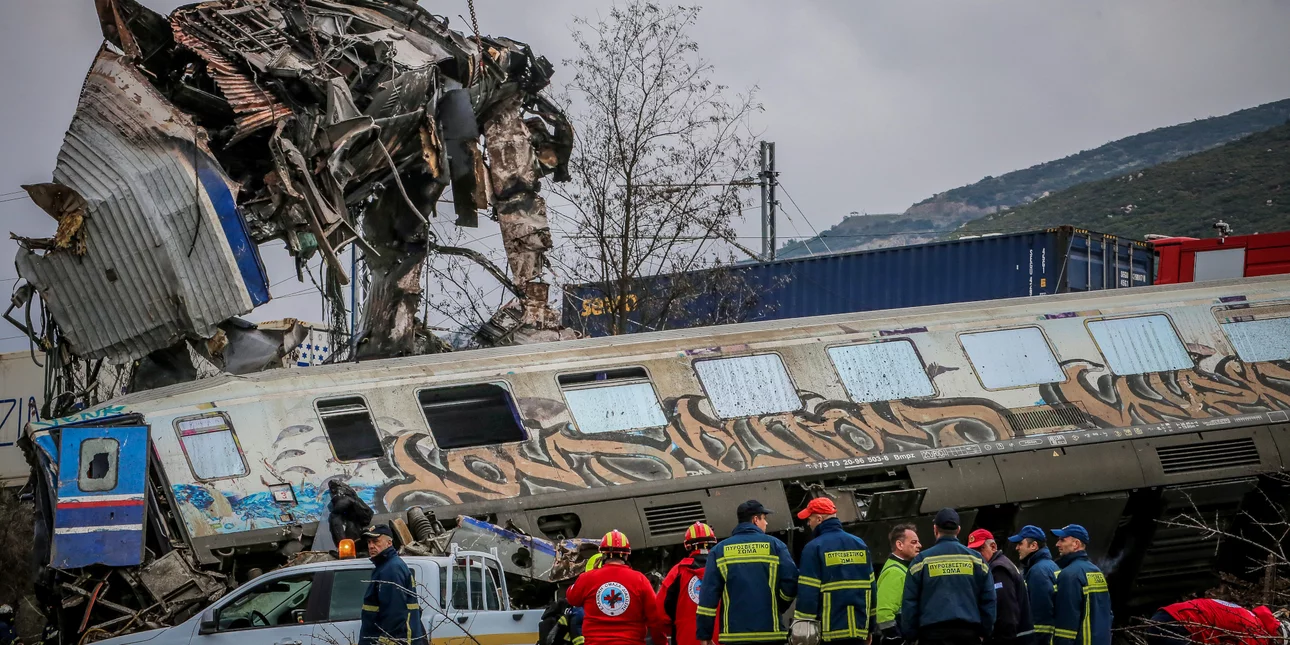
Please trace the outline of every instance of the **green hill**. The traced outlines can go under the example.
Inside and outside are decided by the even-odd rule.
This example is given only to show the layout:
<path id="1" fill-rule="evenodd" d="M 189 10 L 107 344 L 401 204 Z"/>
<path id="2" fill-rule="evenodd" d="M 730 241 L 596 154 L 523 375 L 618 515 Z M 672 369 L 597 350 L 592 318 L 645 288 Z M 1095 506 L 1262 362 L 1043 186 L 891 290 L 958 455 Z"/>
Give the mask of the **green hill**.
<path id="1" fill-rule="evenodd" d="M 942 239 L 963 224 L 1006 208 L 1022 205 L 1077 185 L 1127 175 L 1131 172 L 1189 156 L 1286 123 L 1290 118 L 1290 98 L 1224 115 L 1156 129 L 1115 141 L 1059 159 L 994 177 L 986 177 L 976 183 L 946 191 L 915 204 L 898 216 L 849 217 L 817 237 L 787 245 L 778 253 L 779 257 L 795 257 L 822 252 L 825 243 L 834 252 L 917 243 Z"/>
<path id="2" fill-rule="evenodd" d="M 1082 184 L 1010 210 L 976 219 L 956 231 L 953 235 L 1038 229 L 1065 224 L 1137 239 L 1149 234 L 1212 237 L 1212 223 L 1219 218 L 1228 222 L 1236 235 L 1290 229 L 1290 123 L 1192 156 L 1096 182 Z"/>

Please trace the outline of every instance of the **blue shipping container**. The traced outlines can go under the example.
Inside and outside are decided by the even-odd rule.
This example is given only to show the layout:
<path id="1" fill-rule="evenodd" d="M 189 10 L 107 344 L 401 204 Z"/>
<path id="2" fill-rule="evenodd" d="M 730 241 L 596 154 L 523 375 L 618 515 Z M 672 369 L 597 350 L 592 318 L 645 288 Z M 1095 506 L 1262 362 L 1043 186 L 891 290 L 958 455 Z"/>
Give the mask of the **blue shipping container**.
<path id="1" fill-rule="evenodd" d="M 651 277 L 635 281 L 621 297 L 629 304 L 627 332 L 832 314 L 1150 285 L 1154 281 L 1155 253 L 1148 243 L 1067 227 L 1041 231 L 981 237 L 919 245 L 731 266 L 722 269 Z M 566 286 L 563 305 L 563 324 L 593 336 L 608 335 L 614 324 L 610 304 L 620 297 L 597 284 Z"/>

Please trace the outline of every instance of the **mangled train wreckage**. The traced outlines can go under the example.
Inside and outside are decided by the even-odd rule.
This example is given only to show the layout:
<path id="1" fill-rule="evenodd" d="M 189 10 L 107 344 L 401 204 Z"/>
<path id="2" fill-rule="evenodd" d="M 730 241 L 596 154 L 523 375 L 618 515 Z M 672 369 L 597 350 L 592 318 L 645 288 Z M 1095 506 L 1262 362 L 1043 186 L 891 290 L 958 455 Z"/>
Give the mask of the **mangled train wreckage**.
<path id="1" fill-rule="evenodd" d="M 481 263 L 516 296 L 484 328 L 485 341 L 495 344 L 561 336 L 542 278 L 551 241 L 539 179 L 565 180 L 573 133 L 561 111 L 539 94 L 551 78 L 552 66 L 520 42 L 452 31 L 446 21 L 409 0 L 217 0 L 184 6 L 164 18 L 133 0 L 94 0 L 106 41 L 94 59 L 50 183 L 25 187 L 35 202 L 59 222 L 57 233 L 48 239 L 19 238 L 18 271 L 30 286 L 19 290 L 19 307 L 38 295 L 54 323 L 39 341 L 45 351 L 116 364 L 147 359 L 158 367 L 186 360 L 189 341 L 200 351 L 230 320 L 271 298 L 258 244 L 281 239 L 302 271 L 308 259 L 320 253 L 337 294 L 351 267 L 339 254 L 350 243 L 361 247 L 371 278 L 355 351 L 362 358 L 417 353 L 419 270 L 429 253 L 464 254 Z M 449 185 L 458 226 L 475 226 L 481 209 L 499 221 L 510 272 L 468 249 L 439 245 L 428 222 Z"/>
<path id="2" fill-rule="evenodd" d="M 818 494 L 833 497 L 848 528 L 878 546 L 895 523 L 913 522 L 926 531 L 940 506 L 957 506 L 966 524 L 1006 535 L 1025 524 L 1084 523 L 1095 537 L 1089 551 L 1108 573 L 1120 616 L 1211 586 L 1218 569 L 1249 570 L 1237 551 L 1210 532 L 1172 527 L 1167 522 L 1183 512 L 1207 518 L 1221 531 L 1260 539 L 1259 523 L 1290 500 L 1285 468 L 1290 454 L 1290 278 L 1276 277 L 869 312 L 653 333 L 215 377 L 131 395 L 67 418 L 29 423 L 27 433 L 38 468 L 35 488 L 47 577 L 42 581 L 68 632 L 172 601 L 164 594 L 142 592 L 157 569 L 169 570 L 177 598 L 220 586 L 314 546 L 331 487 L 343 482 L 383 520 L 430 509 L 489 539 L 595 538 L 612 528 L 628 533 L 638 569 L 666 571 L 690 522 L 708 521 L 721 536 L 733 529 L 735 505 L 754 497 L 776 512 L 769 529 L 798 550 L 806 540 L 790 514 Z M 69 552 L 75 567 L 57 564 Z"/>

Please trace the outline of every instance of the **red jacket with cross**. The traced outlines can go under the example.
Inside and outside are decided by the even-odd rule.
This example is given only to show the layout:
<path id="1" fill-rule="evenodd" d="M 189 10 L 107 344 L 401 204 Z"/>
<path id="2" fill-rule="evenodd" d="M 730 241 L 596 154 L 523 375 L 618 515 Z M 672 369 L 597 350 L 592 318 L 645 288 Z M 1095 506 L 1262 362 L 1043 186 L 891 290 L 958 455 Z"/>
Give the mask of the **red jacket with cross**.
<path id="1" fill-rule="evenodd" d="M 642 645 L 648 633 L 655 645 L 666 644 L 666 618 L 657 601 L 653 587 L 643 574 L 632 569 L 621 560 L 611 559 L 600 567 L 582 574 L 566 594 L 566 599 L 571 606 L 583 607 L 584 613 L 582 633 L 585 645 Z"/>

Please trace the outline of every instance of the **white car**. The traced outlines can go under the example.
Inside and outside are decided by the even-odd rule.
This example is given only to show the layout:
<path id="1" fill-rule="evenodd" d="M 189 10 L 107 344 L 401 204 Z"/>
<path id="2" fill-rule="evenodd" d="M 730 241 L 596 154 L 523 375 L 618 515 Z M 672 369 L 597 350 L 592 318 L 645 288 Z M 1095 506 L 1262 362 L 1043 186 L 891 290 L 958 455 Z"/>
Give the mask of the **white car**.
<path id="1" fill-rule="evenodd" d="M 140 632 L 98 642 L 102 645 L 141 643 L 152 645 L 346 645 L 357 644 L 361 608 L 374 566 L 367 558 L 312 563 L 275 570 L 246 583 L 184 623 L 163 629 Z M 435 644 L 535 645 L 538 637 L 538 623 L 543 610 L 511 610 L 501 564 L 493 555 L 477 552 L 458 552 L 452 556 L 404 557 L 417 583 L 426 633 Z"/>

